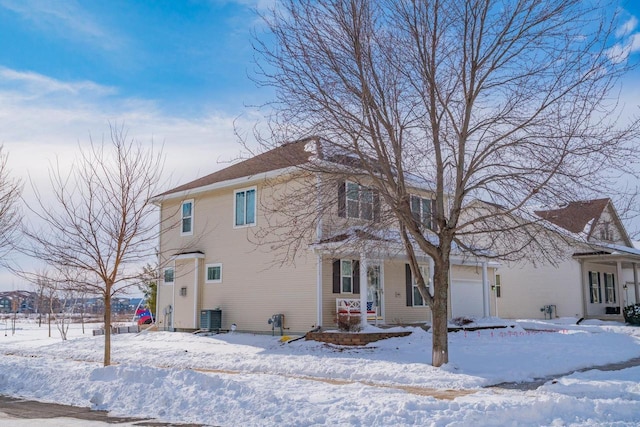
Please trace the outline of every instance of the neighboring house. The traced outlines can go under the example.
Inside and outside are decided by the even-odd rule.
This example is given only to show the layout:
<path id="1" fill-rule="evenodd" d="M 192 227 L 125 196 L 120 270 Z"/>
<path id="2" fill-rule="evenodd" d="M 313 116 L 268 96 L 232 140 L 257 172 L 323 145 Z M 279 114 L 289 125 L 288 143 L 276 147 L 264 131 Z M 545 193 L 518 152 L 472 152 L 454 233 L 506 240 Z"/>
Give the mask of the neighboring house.
<path id="1" fill-rule="evenodd" d="M 27 291 L 10 291 L 0 292 L 0 313 L 22 313 L 26 314 L 33 313 L 36 306 L 37 295 L 33 292 Z"/>
<path id="2" fill-rule="evenodd" d="M 493 289 L 492 314 L 505 318 L 531 318 L 570 317 L 620 320 L 623 306 L 640 301 L 638 283 L 637 266 L 640 262 L 640 251 L 634 247 L 610 199 L 602 199 L 573 202 L 554 209 L 533 211 L 534 218 L 538 219 L 535 225 L 554 231 L 560 243 L 557 247 L 565 247 L 564 255 L 558 259 L 555 266 L 526 259 L 518 262 L 503 262 L 496 274 L 496 285 Z"/>
<path id="3" fill-rule="evenodd" d="M 230 329 L 233 323 L 239 330 L 268 332 L 273 328 L 267 321 L 275 314 L 284 314 L 284 327 L 291 332 L 305 332 L 317 326 L 335 327 L 337 312 L 366 305 L 371 322 L 390 324 L 429 322 L 431 316 L 414 284 L 396 224 L 376 229 L 367 225 L 376 223 L 384 209 L 376 192 L 348 177 L 338 184 L 305 170 L 304 166 L 315 161 L 358 164 L 354 158 L 324 155 L 321 141 L 310 139 L 284 145 L 158 195 L 152 200 L 161 207 L 161 226 L 159 260 L 162 270 L 158 288 L 157 321 L 160 328 L 171 330 L 191 330 L 207 327 L 212 311 L 217 309 L 221 329 Z M 489 315 L 490 289 L 494 281 L 494 264 L 454 249 L 451 259 L 449 312 L 452 317 Z M 307 207 L 323 218 L 315 230 L 273 210 L 284 193 L 294 200 L 299 191 L 315 191 L 332 195 L 324 205 Z M 296 233 L 310 228 L 303 246 L 289 262 L 283 263 L 283 254 L 276 245 L 266 243 L 265 237 Z M 429 224 L 433 196 L 429 185 L 417 183 L 411 188 L 413 212 Z M 432 277 L 432 262 L 423 254 L 418 257 L 426 277 Z"/>

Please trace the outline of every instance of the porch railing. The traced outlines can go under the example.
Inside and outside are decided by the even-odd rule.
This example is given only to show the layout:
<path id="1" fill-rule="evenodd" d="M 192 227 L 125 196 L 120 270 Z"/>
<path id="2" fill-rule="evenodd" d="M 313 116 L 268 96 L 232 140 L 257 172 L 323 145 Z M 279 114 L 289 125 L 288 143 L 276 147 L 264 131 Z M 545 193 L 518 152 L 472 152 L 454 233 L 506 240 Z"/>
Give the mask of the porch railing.
<path id="1" fill-rule="evenodd" d="M 356 316 L 360 316 L 361 312 L 361 299 L 336 298 L 336 315 L 344 314 Z M 379 320 L 380 318 L 377 312 L 377 308 L 372 301 L 367 301 L 367 320 Z"/>

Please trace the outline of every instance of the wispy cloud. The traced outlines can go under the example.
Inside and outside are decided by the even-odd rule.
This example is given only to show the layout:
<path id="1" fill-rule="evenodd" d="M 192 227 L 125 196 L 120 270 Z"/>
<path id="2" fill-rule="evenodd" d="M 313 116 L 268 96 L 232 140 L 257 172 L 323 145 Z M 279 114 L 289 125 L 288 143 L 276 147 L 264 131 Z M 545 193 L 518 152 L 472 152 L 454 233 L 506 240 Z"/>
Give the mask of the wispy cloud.
<path id="1" fill-rule="evenodd" d="M 638 20 L 635 16 L 631 16 L 629 20 L 628 20 L 620 27 L 616 30 L 615 35 L 618 39 L 619 38 L 623 37 L 629 34 L 635 30 L 638 24 Z"/>
<path id="2" fill-rule="evenodd" d="M 116 89 L 111 87 L 104 86 L 90 81 L 65 82 L 37 73 L 20 71 L 0 66 L 0 88 L 6 85 L 11 87 L 14 91 L 19 90 L 32 95 L 40 97 L 44 95 L 55 93 L 60 93 L 74 95 L 79 95 L 84 93 L 88 93 L 94 96 L 102 96 L 116 93 Z"/>
<path id="3" fill-rule="evenodd" d="M 95 17 L 88 13 L 75 0 L 55 1 L 25 0 L 0 0 L 0 6 L 13 12 L 31 23 L 40 30 L 74 42 L 93 45 L 105 50 L 117 50 L 122 46 L 123 40 L 99 24 Z"/>
<path id="4" fill-rule="evenodd" d="M 70 162 L 75 155 L 78 145 L 87 143 L 91 134 L 94 139 L 100 139 L 108 133 L 109 123 L 124 124 L 130 131 L 130 135 L 143 142 L 153 140 L 163 144 L 168 161 L 166 172 L 174 177 L 174 185 L 224 167 L 224 162 L 237 158 L 242 150 L 233 131 L 239 126 L 249 131 L 255 122 L 253 117 L 238 118 L 236 114 L 213 110 L 204 112 L 197 117 L 176 117 L 161 111 L 155 100 L 120 96 L 116 90 L 90 81 L 66 82 L 36 73 L 18 71 L 7 68 L 0 68 L 0 144 L 4 144 L 11 156 L 11 169 L 23 173 L 22 179 L 29 175 L 42 184 L 47 184 L 47 170 L 50 162 L 57 158 L 63 163 Z"/>
<path id="5" fill-rule="evenodd" d="M 615 32 L 615 37 L 620 40 L 608 49 L 606 53 L 609 59 L 614 63 L 621 63 L 627 61 L 628 57 L 633 53 L 640 51 L 640 32 L 635 31 L 638 25 L 638 19 L 634 16 L 630 16 L 630 18 L 621 25 Z"/>
<path id="6" fill-rule="evenodd" d="M 640 33 L 634 33 L 621 42 L 616 44 L 607 50 L 607 55 L 612 62 L 617 63 L 621 63 L 627 61 L 628 57 L 632 54 L 640 51 Z"/>

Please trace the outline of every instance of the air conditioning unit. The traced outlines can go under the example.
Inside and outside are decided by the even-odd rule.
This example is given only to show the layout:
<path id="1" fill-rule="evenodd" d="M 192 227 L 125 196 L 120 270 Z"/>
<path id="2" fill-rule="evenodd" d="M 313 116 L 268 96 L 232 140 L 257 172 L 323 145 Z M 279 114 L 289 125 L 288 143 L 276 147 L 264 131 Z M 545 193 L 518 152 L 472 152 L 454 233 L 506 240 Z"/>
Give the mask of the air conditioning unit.
<path id="1" fill-rule="evenodd" d="M 211 331 L 218 331 L 222 328 L 222 324 L 221 309 L 215 309 L 213 310 L 201 310 L 200 315 L 200 329 L 203 329 Z"/>

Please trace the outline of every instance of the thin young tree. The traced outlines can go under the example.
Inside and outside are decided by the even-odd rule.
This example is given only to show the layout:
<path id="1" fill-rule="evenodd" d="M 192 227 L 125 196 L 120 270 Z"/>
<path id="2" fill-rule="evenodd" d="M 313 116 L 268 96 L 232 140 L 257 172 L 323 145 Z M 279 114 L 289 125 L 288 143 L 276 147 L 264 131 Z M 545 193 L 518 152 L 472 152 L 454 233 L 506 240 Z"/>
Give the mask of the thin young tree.
<path id="1" fill-rule="evenodd" d="M 2 264 L 6 255 L 12 247 L 20 225 L 19 204 L 22 187 L 20 180 L 11 177 L 8 165 L 8 154 L 4 150 L 2 145 L 0 145 L 0 264 Z"/>
<path id="2" fill-rule="evenodd" d="M 45 193 L 34 189 L 37 195 L 37 205 L 29 208 L 36 214 L 41 226 L 37 228 L 25 228 L 24 233 L 30 245 L 23 250 L 46 264 L 70 285 L 103 299 L 105 332 L 104 351 L 104 366 L 111 364 L 111 303 L 113 296 L 139 284 L 140 264 L 154 257 L 158 229 L 155 209 L 149 198 L 157 193 L 163 163 L 161 153 L 150 144 L 145 145 L 128 136 L 123 127 L 110 126 L 110 141 L 95 143 L 92 139 L 88 147 L 80 147 L 78 158 L 69 171 L 62 171 L 59 165 L 50 171 L 51 189 Z"/>
<path id="3" fill-rule="evenodd" d="M 624 117 L 618 100 L 619 81 L 628 67 L 629 48 L 623 32 L 615 32 L 621 10 L 610 2 L 571 0 L 552 2 L 533 0 L 388 0 L 370 1 L 348 0 L 284 0 L 264 17 L 268 32 L 263 39 L 257 38 L 258 83 L 275 88 L 275 100 L 267 105 L 270 112 L 269 134 L 262 139 L 268 148 L 307 137 L 319 137 L 329 149 L 324 152 L 347 153 L 358 161 L 344 162 L 342 169 L 327 167 L 327 162 L 306 163 L 304 167 L 320 176 L 331 176 L 349 169 L 375 190 L 386 206 L 388 218 L 380 224 L 396 224 L 419 291 L 431 309 L 433 339 L 432 362 L 435 367 L 448 363 L 447 306 L 450 257 L 455 247 L 480 256 L 515 257 L 524 250 L 544 256 L 548 239 L 536 235 L 526 219 L 515 223 L 508 217 L 533 205 L 548 205 L 604 193 L 621 197 L 619 179 L 624 174 L 636 175 L 638 119 Z M 430 187 L 434 194 L 433 224 L 428 224 L 411 208 L 411 189 L 417 182 Z M 433 258 L 433 294 L 429 291 L 418 265 L 418 253 Z M 475 215 L 465 215 L 465 207 L 474 198 L 486 199 L 494 209 L 483 209 Z M 497 240 L 477 238 L 499 233 L 507 247 L 490 244 Z M 298 233 L 282 245 L 294 246 L 309 233 Z M 313 207 L 316 199 L 336 203 L 313 192 L 305 205 Z M 314 216 L 310 229 L 317 227 L 320 216 Z"/>

